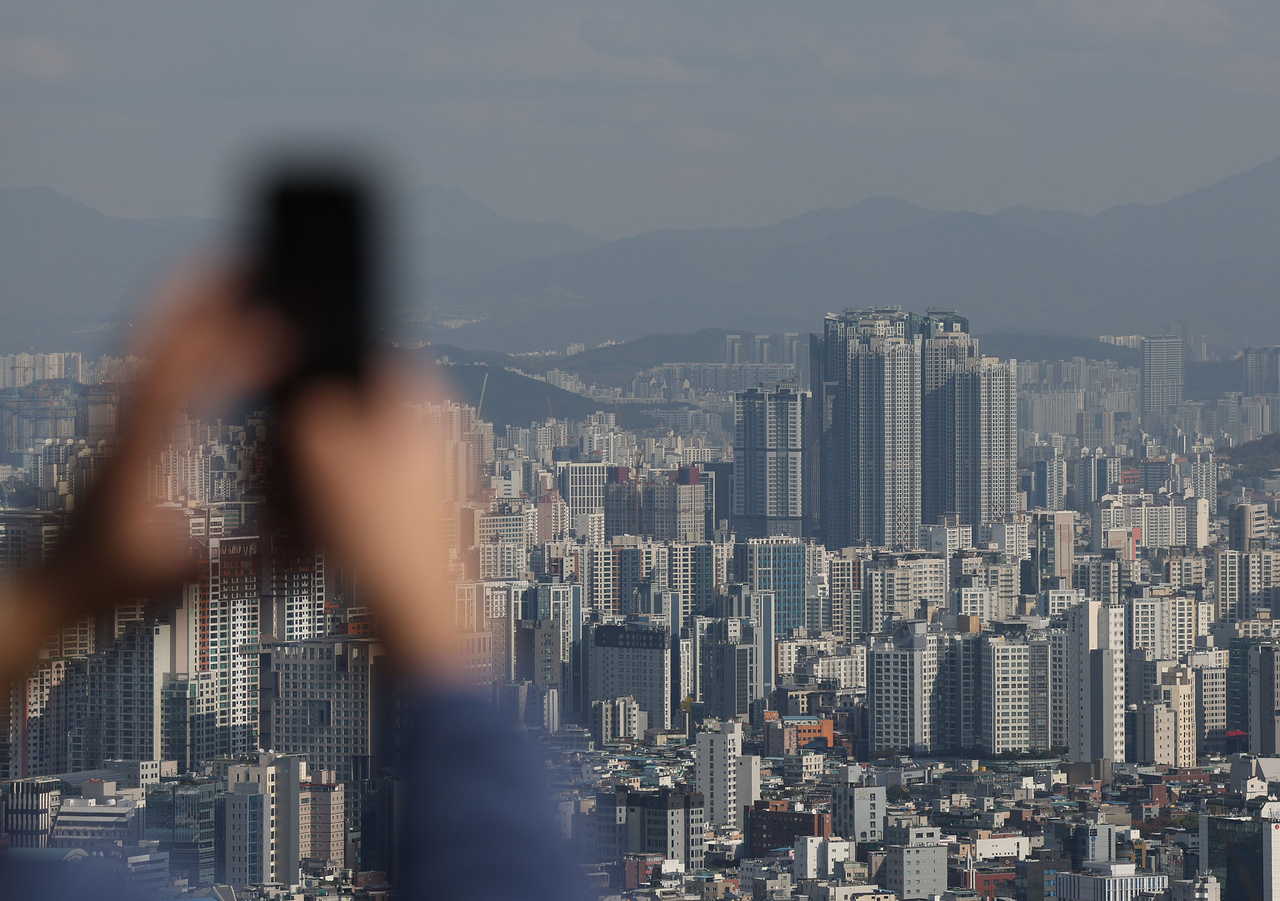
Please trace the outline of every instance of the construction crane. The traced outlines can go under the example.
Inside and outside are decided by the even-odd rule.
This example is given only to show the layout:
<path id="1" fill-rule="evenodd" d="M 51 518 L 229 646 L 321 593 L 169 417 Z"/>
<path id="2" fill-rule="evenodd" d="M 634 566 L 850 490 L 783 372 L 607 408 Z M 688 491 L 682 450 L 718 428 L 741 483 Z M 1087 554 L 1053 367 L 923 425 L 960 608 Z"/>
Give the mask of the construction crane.
<path id="1" fill-rule="evenodd" d="M 483 379 L 482 386 L 476 411 L 476 418 L 477 420 L 481 419 L 481 413 L 483 405 L 489 372 L 486 371 Z"/>

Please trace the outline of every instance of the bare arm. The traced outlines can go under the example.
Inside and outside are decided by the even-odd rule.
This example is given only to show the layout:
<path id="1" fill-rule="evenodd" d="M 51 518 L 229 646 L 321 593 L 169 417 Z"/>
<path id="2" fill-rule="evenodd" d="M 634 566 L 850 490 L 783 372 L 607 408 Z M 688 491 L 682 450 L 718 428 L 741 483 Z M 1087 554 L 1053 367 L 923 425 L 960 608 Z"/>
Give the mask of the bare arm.
<path id="1" fill-rule="evenodd" d="M 185 402 L 217 408 L 269 382 L 288 361 L 290 341 L 279 321 L 242 303 L 238 281 L 227 273 L 189 270 L 173 280 L 162 294 L 167 319 L 141 351 L 152 361 L 127 410 L 118 446 L 93 494 L 72 519 L 69 531 L 46 566 L 25 576 L 0 599 L 0 679 L 11 680 L 26 672 L 45 636 L 71 619 L 170 587 L 188 575 L 191 565 L 186 546 L 158 523 L 148 484 L 150 456 L 160 447 L 169 414 Z"/>

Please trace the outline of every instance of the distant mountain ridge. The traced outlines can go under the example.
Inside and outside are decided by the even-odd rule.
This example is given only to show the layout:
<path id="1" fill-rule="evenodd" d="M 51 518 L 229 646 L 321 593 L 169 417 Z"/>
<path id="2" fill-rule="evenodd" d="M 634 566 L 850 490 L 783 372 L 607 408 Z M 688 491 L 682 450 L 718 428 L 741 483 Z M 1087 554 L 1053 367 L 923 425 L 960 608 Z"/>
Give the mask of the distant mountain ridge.
<path id="1" fill-rule="evenodd" d="M 1107 209 L 1091 217 L 1055 211 L 1016 207 L 996 213 L 997 218 L 1124 253 L 1170 262 L 1228 262 L 1274 256 L 1280 248 L 1280 157 L 1254 168 L 1156 206 L 1131 203 Z"/>
<path id="2" fill-rule="evenodd" d="M 425 249 L 427 265 L 425 277 L 432 285 L 478 274 L 510 264 L 542 257 L 585 251 L 601 245 L 602 240 L 572 227 L 556 223 L 535 223 L 521 222 L 501 215 L 457 189 L 430 184 L 408 195 L 408 218 L 418 232 L 415 248 Z"/>
<path id="3" fill-rule="evenodd" d="M 474 350 L 518 352 L 731 326 L 757 332 L 814 331 L 827 311 L 874 305 L 956 308 L 970 317 L 975 332 L 1080 335 L 1155 332 L 1176 316 L 1225 347 L 1280 341 L 1280 158 L 1159 205 L 1121 205 L 1092 216 L 1015 206 L 991 215 L 925 209 L 893 198 L 873 197 L 847 208 L 817 210 L 757 228 L 661 230 L 607 243 L 566 225 L 512 221 L 454 189 L 430 185 L 406 198 L 409 263 L 403 314 L 410 338 L 423 336 Z M 223 225 L 198 219 L 131 220 L 109 217 L 47 189 L 0 190 L 0 293 L 6 312 L 0 350 L 78 348 L 102 339 L 82 331 L 96 321 L 120 325 L 156 274 Z"/>
<path id="4" fill-rule="evenodd" d="M 0 303 L 4 312 L 0 351 L 66 349 L 99 352 L 109 348 L 121 349 L 128 344 L 128 319 L 160 275 L 203 244 L 228 231 L 225 223 L 210 219 L 186 218 L 129 219 L 109 216 L 46 187 L 0 189 Z M 406 225 L 408 283 L 402 293 L 416 304 L 430 297 L 436 285 L 478 275 L 502 266 L 544 256 L 592 249 L 602 241 L 572 227 L 551 223 L 524 223 L 504 217 L 458 190 L 429 185 L 405 197 L 402 220 Z"/>
<path id="5" fill-rule="evenodd" d="M 0 189 L 0 301 L 4 312 L 0 348 L 7 352 L 34 347 L 38 350 L 87 349 L 115 331 L 181 251 L 197 245 L 217 230 L 215 222 L 191 218 L 125 219 L 110 217 L 47 188 Z M 83 330 L 99 322 L 113 328 L 88 334 Z"/>
<path id="6" fill-rule="evenodd" d="M 925 223 L 950 214 L 945 211 L 925 209 L 891 197 L 871 197 L 845 209 L 825 208 L 794 216 L 772 225 L 754 228 L 708 228 L 692 230 L 660 230 L 639 234 L 638 239 L 685 240 L 729 247 L 776 248 L 835 238 L 847 234 L 878 234 Z"/>
<path id="7" fill-rule="evenodd" d="M 577 253 L 513 264 L 449 286 L 435 297 L 435 318 L 468 323 L 440 337 L 452 343 L 479 348 L 517 350 L 554 347 L 568 340 L 622 340 L 649 333 L 715 327 L 731 322 L 762 332 L 814 330 L 828 310 L 890 303 L 913 308 L 952 307 L 968 314 L 976 331 L 1046 333 L 1087 336 L 1108 332 L 1139 333 L 1160 330 L 1176 316 L 1221 344 L 1280 343 L 1280 320 L 1273 313 L 1280 283 L 1280 159 L 1160 205 L 1121 205 L 1091 217 L 1016 206 L 992 215 L 931 210 L 890 198 L 871 198 L 846 209 L 819 210 L 759 228 L 654 231 Z"/>

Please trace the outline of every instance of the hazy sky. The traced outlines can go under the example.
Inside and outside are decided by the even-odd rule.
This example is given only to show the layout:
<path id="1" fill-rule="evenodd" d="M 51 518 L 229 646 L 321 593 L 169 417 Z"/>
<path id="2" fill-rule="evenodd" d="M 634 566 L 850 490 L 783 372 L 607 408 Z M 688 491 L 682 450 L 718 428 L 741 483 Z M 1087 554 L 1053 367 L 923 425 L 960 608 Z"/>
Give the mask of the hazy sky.
<path id="1" fill-rule="evenodd" d="M 226 195 L 229 164 L 249 144 L 270 134 L 340 130 L 370 135 L 393 149 L 409 182 L 452 185 L 516 218 L 559 220 L 611 238 L 659 227 L 761 224 L 806 210 L 885 193 L 929 206 L 989 212 L 1017 202 L 1087 212 L 1128 201 L 1159 202 L 1280 155 L 1280 7 L 1274 0 L 965 0 L 961 2 L 701 2 L 580 3 L 562 0 L 391 3 L 372 0 L 154 0 L 150 2 L 6 0 L 0 23 L 0 186 L 49 185 L 108 212 L 125 215 L 218 213 Z"/>

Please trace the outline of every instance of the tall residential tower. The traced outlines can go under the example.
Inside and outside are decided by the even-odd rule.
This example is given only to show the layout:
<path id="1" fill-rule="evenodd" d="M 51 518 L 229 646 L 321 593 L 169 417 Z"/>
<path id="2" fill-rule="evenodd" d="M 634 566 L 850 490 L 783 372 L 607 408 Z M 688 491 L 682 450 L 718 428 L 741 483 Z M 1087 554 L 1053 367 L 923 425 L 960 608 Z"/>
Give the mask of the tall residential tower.
<path id="1" fill-rule="evenodd" d="M 849 311 L 826 316 L 821 365 L 822 381 L 832 387 L 823 399 L 821 520 L 827 547 L 838 548 L 860 543 L 911 549 L 918 541 L 921 506 L 921 316 L 896 310 Z"/>
<path id="2" fill-rule="evenodd" d="M 735 396 L 735 422 L 732 526 L 742 538 L 768 537 L 772 535 L 802 536 L 802 405 L 807 395 L 792 385 L 781 384 L 742 391 Z"/>

